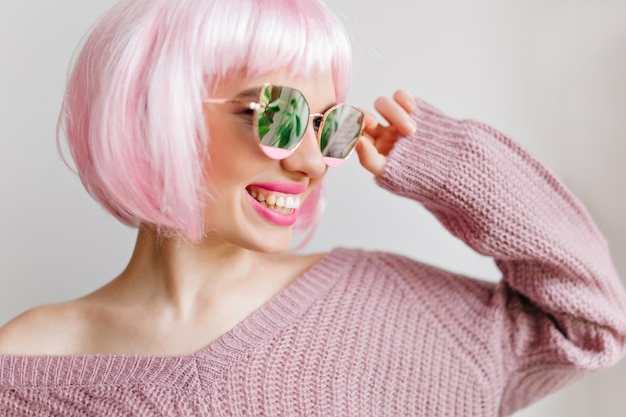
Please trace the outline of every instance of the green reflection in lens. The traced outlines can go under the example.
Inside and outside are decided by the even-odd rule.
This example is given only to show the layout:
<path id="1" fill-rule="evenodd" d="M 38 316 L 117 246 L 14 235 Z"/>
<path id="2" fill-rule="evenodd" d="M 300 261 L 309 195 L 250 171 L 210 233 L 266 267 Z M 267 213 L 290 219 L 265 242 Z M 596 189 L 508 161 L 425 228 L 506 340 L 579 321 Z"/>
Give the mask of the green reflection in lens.
<path id="1" fill-rule="evenodd" d="M 260 102 L 262 111 L 258 112 L 257 128 L 258 135 L 262 145 L 276 147 L 289 150 L 293 149 L 299 144 L 300 140 L 303 135 L 309 113 L 309 107 L 304 97 L 299 91 L 289 87 L 265 86 L 261 95 Z"/>

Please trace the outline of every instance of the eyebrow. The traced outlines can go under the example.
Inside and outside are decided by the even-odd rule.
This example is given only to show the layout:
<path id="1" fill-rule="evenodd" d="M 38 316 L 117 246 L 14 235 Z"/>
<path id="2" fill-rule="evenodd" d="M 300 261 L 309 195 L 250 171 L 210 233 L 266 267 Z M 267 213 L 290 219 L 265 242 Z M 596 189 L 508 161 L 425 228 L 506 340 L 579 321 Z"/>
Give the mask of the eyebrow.
<path id="1" fill-rule="evenodd" d="M 237 94 L 234 98 L 234 99 L 244 101 L 258 101 L 260 93 L 262 86 L 258 86 L 260 87 L 254 87 L 243 91 Z"/>

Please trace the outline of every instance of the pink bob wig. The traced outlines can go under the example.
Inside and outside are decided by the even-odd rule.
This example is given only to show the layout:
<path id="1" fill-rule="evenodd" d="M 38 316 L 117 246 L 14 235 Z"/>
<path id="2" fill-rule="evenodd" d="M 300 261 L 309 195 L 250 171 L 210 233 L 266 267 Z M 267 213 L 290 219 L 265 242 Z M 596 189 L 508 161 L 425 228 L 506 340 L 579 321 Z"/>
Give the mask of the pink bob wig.
<path id="1" fill-rule="evenodd" d="M 351 67 L 351 52 L 349 38 L 344 28 L 326 6 L 316 0 L 123 0 L 106 14 L 86 40 L 69 80 L 59 120 L 58 140 L 61 147 L 61 131 L 65 134 L 68 148 L 81 181 L 93 198 L 124 224 L 134 227 L 150 224 L 162 232 L 173 232 L 191 240 L 201 240 L 210 221 L 204 217 L 204 205 L 208 198 L 204 176 L 208 136 L 202 101 L 222 79 L 236 73 L 258 76 L 277 69 L 289 69 L 293 75 L 306 76 L 324 72 L 332 73 L 338 100 L 343 101 L 347 92 Z M 304 203 L 295 231 L 304 232 L 315 225 L 322 204 L 319 186 Z"/>

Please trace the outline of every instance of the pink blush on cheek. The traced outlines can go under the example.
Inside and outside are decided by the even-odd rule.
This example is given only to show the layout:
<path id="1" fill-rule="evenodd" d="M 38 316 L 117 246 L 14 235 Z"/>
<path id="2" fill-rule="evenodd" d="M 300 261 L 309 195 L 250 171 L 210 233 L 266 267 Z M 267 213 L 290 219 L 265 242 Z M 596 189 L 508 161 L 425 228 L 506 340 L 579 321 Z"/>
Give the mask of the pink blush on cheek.
<path id="1" fill-rule="evenodd" d="M 291 214 L 285 214 L 279 213 L 263 205 L 249 194 L 247 196 L 253 207 L 257 213 L 267 221 L 272 224 L 276 226 L 283 227 L 288 227 L 293 225 L 296 221 L 298 217 L 298 209 L 294 210 Z"/>

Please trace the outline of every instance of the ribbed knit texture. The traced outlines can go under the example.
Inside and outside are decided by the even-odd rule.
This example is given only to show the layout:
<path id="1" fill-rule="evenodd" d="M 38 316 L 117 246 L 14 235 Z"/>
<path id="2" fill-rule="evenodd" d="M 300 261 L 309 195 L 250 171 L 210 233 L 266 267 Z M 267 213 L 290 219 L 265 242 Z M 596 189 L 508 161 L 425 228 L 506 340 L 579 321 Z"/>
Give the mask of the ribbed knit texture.
<path id="1" fill-rule="evenodd" d="M 283 292 L 212 344 L 194 355 L 174 357 L 79 356 L 47 357 L 0 356 L 0 416 L 137 416 L 377 416 L 470 417 L 507 415 L 583 375 L 586 371 L 609 366 L 622 357 L 626 335 L 626 295 L 610 260 L 607 245 L 583 208 L 550 173 L 513 142 L 491 128 L 476 122 L 452 120 L 422 101 L 414 114 L 419 130 L 411 137 L 397 142 L 384 172 L 377 180 L 380 186 L 423 203 L 449 230 L 480 253 L 494 257 L 503 277 L 497 284 L 474 280 L 391 254 L 339 248 L 332 251 Z"/>

